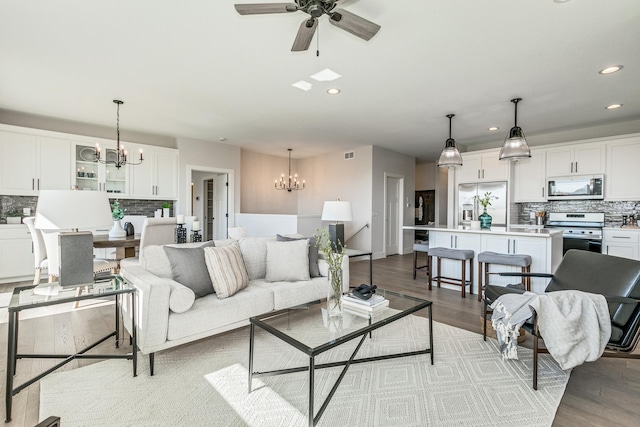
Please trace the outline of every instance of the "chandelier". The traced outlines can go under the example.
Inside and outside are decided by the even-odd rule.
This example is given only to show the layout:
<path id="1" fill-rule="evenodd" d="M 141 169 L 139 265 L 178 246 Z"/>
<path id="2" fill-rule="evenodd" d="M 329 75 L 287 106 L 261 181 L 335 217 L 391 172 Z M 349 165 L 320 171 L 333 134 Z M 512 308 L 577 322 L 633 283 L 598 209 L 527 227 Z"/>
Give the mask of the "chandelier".
<path id="1" fill-rule="evenodd" d="M 291 155 L 292 149 L 290 148 L 288 149 L 289 155 L 289 168 L 288 181 L 284 179 L 286 175 L 282 174 L 280 180 L 275 179 L 275 189 L 280 190 L 286 190 L 290 192 L 294 190 L 301 190 L 305 188 L 305 181 L 299 182 L 297 174 L 291 176 Z"/>
<path id="2" fill-rule="evenodd" d="M 124 147 L 120 142 L 119 119 L 119 108 L 124 102 L 120 100 L 112 100 L 117 106 L 117 142 L 113 160 L 108 158 L 110 153 L 106 153 L 104 159 L 102 159 L 99 144 L 96 144 L 96 147 L 94 157 L 94 161 L 105 164 L 114 165 L 118 169 L 127 164 L 134 165 L 138 165 L 142 163 L 143 159 L 142 149 L 140 149 L 139 156 L 139 161 L 136 163 L 127 162 L 127 152 Z"/>

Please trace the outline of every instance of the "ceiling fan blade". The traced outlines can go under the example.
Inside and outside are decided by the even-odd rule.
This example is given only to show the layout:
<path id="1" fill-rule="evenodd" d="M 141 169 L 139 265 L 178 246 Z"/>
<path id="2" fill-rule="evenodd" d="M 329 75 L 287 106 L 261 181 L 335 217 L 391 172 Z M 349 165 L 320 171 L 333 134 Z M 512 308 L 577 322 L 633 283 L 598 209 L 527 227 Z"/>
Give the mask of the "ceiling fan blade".
<path id="1" fill-rule="evenodd" d="M 235 4 L 234 6 L 237 12 L 241 15 L 263 14 L 278 13 L 282 13 L 293 12 L 297 11 L 297 5 L 293 3 L 264 3 L 260 4 Z"/>
<path id="2" fill-rule="evenodd" d="M 367 41 L 371 39 L 378 31 L 382 27 L 359 16 L 345 10 L 337 8 L 333 12 L 330 17 L 329 22 L 333 25 L 346 31 L 358 37 Z"/>
<path id="3" fill-rule="evenodd" d="M 293 44 L 291 51 L 306 51 L 309 47 L 312 40 L 318 24 L 318 22 L 315 18 L 311 20 L 306 20 L 301 23 L 300 27 Z M 312 26 L 308 26 L 310 22 L 312 22 Z"/>

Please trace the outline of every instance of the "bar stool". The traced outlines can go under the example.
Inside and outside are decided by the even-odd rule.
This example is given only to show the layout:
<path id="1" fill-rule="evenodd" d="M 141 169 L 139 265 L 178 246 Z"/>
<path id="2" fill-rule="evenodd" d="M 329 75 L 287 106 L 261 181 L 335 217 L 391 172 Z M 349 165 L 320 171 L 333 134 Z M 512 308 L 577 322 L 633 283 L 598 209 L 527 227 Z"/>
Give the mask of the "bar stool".
<path id="1" fill-rule="evenodd" d="M 466 286 L 469 285 L 469 293 L 473 295 L 473 260 L 475 253 L 473 250 L 456 249 L 452 249 L 441 247 L 437 247 L 435 248 L 430 248 L 428 253 L 429 257 L 433 256 L 437 257 L 437 270 L 435 278 L 431 273 L 429 276 L 429 290 L 431 290 L 432 281 L 436 280 L 438 288 L 443 283 L 456 285 L 462 288 L 461 294 L 462 298 L 465 298 Z M 461 261 L 461 279 L 441 276 L 441 258 Z M 470 280 L 466 281 L 466 264 L 469 260 Z M 433 262 L 430 262 L 430 266 L 433 266 Z"/>
<path id="2" fill-rule="evenodd" d="M 419 270 L 425 269 L 428 276 L 430 273 L 430 258 L 428 253 L 429 249 L 429 243 L 414 243 L 413 248 L 414 253 L 413 262 L 413 280 L 417 279 L 416 278 L 416 272 Z M 422 266 L 417 266 L 418 256 L 418 252 L 424 252 L 426 255 L 426 264 Z"/>
<path id="3" fill-rule="evenodd" d="M 478 286 L 478 301 L 481 301 L 482 297 L 482 292 L 484 289 L 484 285 L 489 284 L 489 266 L 492 264 L 508 266 L 521 267 L 521 273 L 529 273 L 532 260 L 532 256 L 521 254 L 507 254 L 485 251 L 478 254 L 479 281 Z M 522 277 L 522 286 L 529 292 L 531 289 L 531 277 Z"/>

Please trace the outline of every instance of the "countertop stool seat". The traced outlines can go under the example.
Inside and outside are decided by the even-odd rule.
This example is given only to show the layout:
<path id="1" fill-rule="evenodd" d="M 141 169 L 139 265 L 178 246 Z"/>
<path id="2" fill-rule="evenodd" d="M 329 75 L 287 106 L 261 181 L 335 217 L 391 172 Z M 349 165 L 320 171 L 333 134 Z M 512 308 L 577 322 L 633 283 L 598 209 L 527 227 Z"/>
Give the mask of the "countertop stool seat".
<path id="1" fill-rule="evenodd" d="M 413 280 L 417 279 L 416 278 L 416 271 L 424 269 L 429 276 L 430 272 L 430 258 L 428 253 L 429 249 L 429 245 L 427 241 L 427 243 L 414 243 L 413 248 L 414 253 L 413 262 Z M 418 260 L 418 253 L 423 251 L 426 255 L 426 264 L 422 266 L 417 266 Z"/>
<path id="2" fill-rule="evenodd" d="M 478 301 L 481 301 L 484 288 L 489 282 L 489 270 L 491 264 L 517 267 L 521 267 L 521 272 L 525 273 L 529 273 L 532 260 L 531 256 L 523 254 L 507 254 L 485 251 L 478 254 L 479 281 L 478 286 Z M 531 290 L 531 277 L 522 277 L 522 286 L 527 292 Z"/>
<path id="3" fill-rule="evenodd" d="M 473 260 L 475 253 L 473 250 L 455 249 L 440 247 L 435 248 L 429 248 L 428 257 L 437 257 L 436 266 L 437 269 L 435 277 L 430 271 L 428 283 L 430 291 L 432 288 L 432 281 L 436 280 L 437 286 L 440 287 L 441 283 L 451 284 L 461 286 L 461 295 L 464 299 L 466 295 L 466 286 L 469 286 L 469 293 L 473 294 Z M 461 278 L 452 278 L 441 275 L 441 259 L 461 260 Z M 467 260 L 469 263 L 469 276 L 470 280 L 466 280 L 466 269 Z M 433 267 L 433 262 L 429 262 L 430 266 Z"/>

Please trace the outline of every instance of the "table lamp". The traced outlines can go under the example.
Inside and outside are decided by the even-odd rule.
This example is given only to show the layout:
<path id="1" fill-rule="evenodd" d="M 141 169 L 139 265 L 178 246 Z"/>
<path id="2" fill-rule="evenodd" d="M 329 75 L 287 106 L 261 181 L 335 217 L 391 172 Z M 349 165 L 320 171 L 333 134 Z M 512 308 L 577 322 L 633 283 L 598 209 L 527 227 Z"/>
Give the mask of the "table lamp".
<path id="1" fill-rule="evenodd" d="M 57 267 L 59 268 L 58 281 L 61 286 L 73 286 L 93 282 L 93 234 L 89 231 L 78 232 L 79 229 L 94 229 L 104 227 L 109 228 L 112 221 L 110 204 L 106 193 L 97 191 L 59 190 L 40 190 L 38 199 L 34 224 L 34 228 L 49 231 L 62 231 L 58 239 L 58 258 Z M 51 263 L 54 254 L 48 254 Z"/>
<path id="2" fill-rule="evenodd" d="M 329 225 L 329 234 L 330 240 L 335 251 L 341 251 L 345 242 L 344 235 L 344 224 L 339 223 L 341 222 L 352 221 L 353 217 L 352 216 L 351 203 L 346 201 L 340 201 L 339 199 L 335 201 L 325 201 L 324 203 L 321 221 L 334 221 L 337 223 Z"/>

